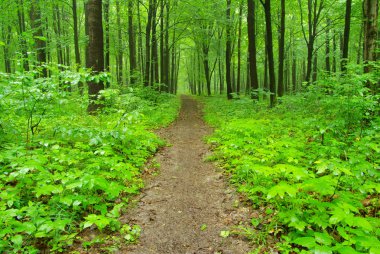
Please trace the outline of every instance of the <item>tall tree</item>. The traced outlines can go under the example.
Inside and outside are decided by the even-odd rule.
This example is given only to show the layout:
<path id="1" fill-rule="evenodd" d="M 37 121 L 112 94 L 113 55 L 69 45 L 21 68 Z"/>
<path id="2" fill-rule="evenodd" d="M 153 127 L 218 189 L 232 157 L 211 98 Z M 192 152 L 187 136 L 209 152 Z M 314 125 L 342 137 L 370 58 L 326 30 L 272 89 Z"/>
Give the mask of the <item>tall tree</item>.
<path id="1" fill-rule="evenodd" d="M 275 77 L 275 73 L 273 46 L 272 26 L 271 11 L 271 1 L 269 0 L 260 0 L 264 8 L 265 13 L 266 29 L 266 36 L 267 40 L 266 45 L 268 57 L 269 79 L 270 85 L 269 83 L 270 93 L 270 106 L 274 108 L 276 101 L 276 88 Z"/>
<path id="2" fill-rule="evenodd" d="M 328 17 L 326 22 L 327 24 L 326 32 L 325 45 L 325 67 L 327 74 L 330 74 L 331 70 L 330 56 L 331 52 L 330 45 L 330 24 L 331 22 L 329 18 Z"/>
<path id="3" fill-rule="evenodd" d="M 345 20 L 345 24 L 343 42 L 342 57 L 341 64 L 341 68 L 342 72 L 346 72 L 347 71 L 347 67 L 346 66 L 348 61 L 349 41 L 350 34 L 351 18 L 351 10 L 352 0 L 346 0 L 346 5 Z"/>
<path id="4" fill-rule="evenodd" d="M 226 77 L 227 93 L 227 97 L 229 100 L 232 99 L 232 87 L 231 72 L 231 68 L 232 48 L 231 27 L 231 0 L 227 0 L 226 21 L 227 19 L 226 32 Z"/>
<path id="5" fill-rule="evenodd" d="M 29 67 L 27 48 L 27 44 L 24 33 L 25 33 L 26 29 L 25 22 L 25 17 L 24 4 L 23 0 L 19 0 L 18 3 L 17 13 L 18 15 L 18 21 L 19 29 L 18 29 L 20 41 L 20 45 L 23 58 L 22 60 L 23 64 L 23 68 L 25 71 L 29 71 L 30 68 Z"/>
<path id="6" fill-rule="evenodd" d="M 39 0 L 31 0 L 31 4 L 30 15 L 31 26 L 33 30 L 34 41 L 35 45 L 36 56 L 38 65 L 42 66 L 41 74 L 43 77 L 47 77 L 47 69 L 45 65 L 47 60 L 46 55 L 46 38 L 44 37 L 43 30 L 44 30 L 42 22 L 41 11 L 39 4 Z"/>
<path id="7" fill-rule="evenodd" d="M 238 31 L 238 45 L 237 52 L 238 56 L 237 63 L 238 64 L 237 69 L 237 74 L 236 91 L 238 95 L 240 93 L 241 83 L 241 49 L 242 31 L 242 19 L 243 3 L 244 2 L 240 1 L 239 6 L 239 12 Z"/>
<path id="8" fill-rule="evenodd" d="M 80 67 L 81 63 L 80 53 L 79 42 L 79 38 L 78 23 L 77 4 L 77 0 L 72 0 L 72 4 L 73 22 L 74 38 L 75 56 L 75 60 L 77 67 Z"/>
<path id="9" fill-rule="evenodd" d="M 145 40 L 145 70 L 144 85 L 147 86 L 151 85 L 150 77 L 151 77 L 150 73 L 151 67 L 151 36 L 152 26 L 153 12 L 153 8 L 155 8 L 153 4 L 153 0 L 149 0 L 148 14 L 146 27 Z"/>
<path id="10" fill-rule="evenodd" d="M 280 28 L 279 49 L 279 58 L 278 79 L 278 96 L 281 97 L 284 95 L 284 61 L 285 41 L 285 0 L 281 0 L 281 15 Z"/>
<path id="11" fill-rule="evenodd" d="M 371 72 L 373 68 L 372 62 L 377 60 L 377 55 L 376 49 L 377 51 L 378 27 L 378 0 L 364 0 L 363 3 L 364 26 L 363 59 L 365 66 L 364 71 L 367 73 Z"/>
<path id="12" fill-rule="evenodd" d="M 104 15 L 105 29 L 104 34 L 105 32 L 105 40 L 104 44 L 105 50 L 105 69 L 106 71 L 110 71 L 110 0 L 102 0 L 101 2 L 105 3 L 104 4 Z M 120 16 L 118 13 L 117 17 L 119 18 Z M 117 3 L 119 2 L 118 0 Z"/>
<path id="13" fill-rule="evenodd" d="M 318 35 L 318 31 L 317 29 L 320 22 L 322 10 L 324 9 L 325 5 L 325 0 L 307 0 L 307 7 L 308 11 L 307 20 L 308 28 L 307 33 L 304 25 L 304 21 L 303 8 L 301 0 L 298 0 L 301 16 L 301 24 L 303 36 L 305 41 L 307 45 L 307 65 L 305 81 L 309 83 L 311 78 L 314 49 L 315 42 Z"/>
<path id="14" fill-rule="evenodd" d="M 103 35 L 102 12 L 102 2 L 98 0 L 88 0 L 86 4 L 86 29 L 88 33 L 88 43 L 86 61 L 86 67 L 92 69 L 92 73 L 96 75 L 100 72 L 104 71 L 104 46 Z M 87 110 L 90 114 L 95 114 L 97 110 L 101 108 L 101 103 L 99 103 L 99 92 L 104 89 L 104 84 L 101 80 L 97 82 L 93 81 L 88 82 L 88 86 L 89 104 Z"/>
<path id="15" fill-rule="evenodd" d="M 249 50 L 248 48 L 249 56 L 249 63 L 250 85 L 250 89 L 256 90 L 259 88 L 258 81 L 257 65 L 256 44 L 256 15 L 255 0 L 247 0 L 248 4 L 248 13 L 247 17 L 248 31 L 248 40 L 249 46 L 248 44 Z"/>
<path id="16" fill-rule="evenodd" d="M 136 78 L 135 77 L 137 69 L 136 50 L 136 41 L 135 36 L 134 21 L 133 16 L 134 0 L 128 0 L 128 32 L 129 52 L 130 73 L 131 76 L 130 81 L 131 84 L 135 83 Z"/>
<path id="17" fill-rule="evenodd" d="M 120 0 L 116 0 L 116 12 L 117 18 L 116 16 L 117 34 L 117 49 L 116 60 L 117 58 L 116 65 L 117 63 L 116 72 L 117 80 L 120 85 L 123 84 L 123 39 L 122 34 L 121 15 L 121 9 Z"/>

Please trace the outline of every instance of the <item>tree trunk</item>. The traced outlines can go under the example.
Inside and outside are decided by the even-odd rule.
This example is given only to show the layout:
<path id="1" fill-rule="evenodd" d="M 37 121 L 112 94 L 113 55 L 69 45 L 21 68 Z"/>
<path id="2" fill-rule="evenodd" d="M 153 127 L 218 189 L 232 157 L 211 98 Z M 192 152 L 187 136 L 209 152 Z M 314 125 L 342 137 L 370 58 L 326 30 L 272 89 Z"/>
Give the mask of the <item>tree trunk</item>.
<path id="1" fill-rule="evenodd" d="M 149 3 L 148 16 L 146 28 L 145 49 L 146 50 L 145 57 L 145 70 L 144 85 L 146 86 L 150 86 L 151 84 L 150 78 L 151 58 L 151 36 L 152 24 L 153 8 L 154 8 L 153 4 L 153 0 L 149 0 Z"/>
<path id="2" fill-rule="evenodd" d="M 274 107 L 276 103 L 276 93 L 275 72 L 274 60 L 273 47 L 272 27 L 271 12 L 271 4 L 270 0 L 265 0 L 265 2 L 262 1 L 264 0 L 260 0 L 264 7 L 265 14 L 267 41 L 266 45 L 268 54 L 269 79 L 270 85 L 269 83 L 270 91 L 270 107 Z"/>
<path id="3" fill-rule="evenodd" d="M 11 73 L 11 62 L 10 60 L 11 58 L 9 54 L 9 47 L 11 42 L 12 28 L 12 27 L 8 25 L 6 31 L 4 27 L 3 28 L 3 37 L 5 41 L 5 45 L 3 46 L 4 62 L 5 72 L 7 73 Z"/>
<path id="4" fill-rule="evenodd" d="M 361 62 L 361 56 L 363 49 L 362 43 L 363 35 L 363 25 L 361 25 L 359 36 L 358 46 L 357 51 L 357 55 L 356 64 L 358 64 L 358 66 Z"/>
<path id="5" fill-rule="evenodd" d="M 351 23 L 351 12 L 352 0 L 346 0 L 346 6 L 345 23 L 344 34 L 343 43 L 343 47 L 342 51 L 343 51 L 341 63 L 341 69 L 343 73 L 346 73 L 347 71 L 348 56 L 349 46 L 350 27 Z"/>
<path id="6" fill-rule="evenodd" d="M 42 66 L 41 72 L 41 76 L 43 77 L 47 77 L 47 69 L 44 65 L 46 64 L 46 41 L 44 38 L 42 22 L 41 12 L 39 4 L 39 0 L 31 0 L 31 4 L 30 15 L 31 26 L 33 30 L 33 37 L 34 35 L 36 53 L 38 65 Z"/>
<path id="7" fill-rule="evenodd" d="M 325 41 L 326 46 L 325 51 L 325 69 L 328 75 L 331 71 L 330 56 L 331 52 L 330 47 L 330 24 L 331 22 L 329 18 L 327 18 L 326 38 Z"/>
<path id="8" fill-rule="evenodd" d="M 336 32 L 337 31 L 333 30 L 333 51 L 332 68 L 332 72 L 335 73 L 337 72 L 337 59 L 336 55 L 337 49 Z"/>
<path id="9" fill-rule="evenodd" d="M 104 46 L 103 35 L 102 12 L 102 5 L 101 1 L 97 0 L 89 0 L 86 4 L 86 24 L 88 35 L 88 52 L 86 62 L 86 67 L 91 69 L 95 75 L 100 72 L 104 71 Z M 92 81 L 88 82 L 88 86 L 89 104 L 87 110 L 90 114 L 96 114 L 97 110 L 100 109 L 102 104 L 98 102 L 99 92 L 104 89 L 104 85 L 103 81 L 96 82 Z"/>
<path id="10" fill-rule="evenodd" d="M 137 8 L 138 26 L 138 55 L 140 71 L 141 73 L 141 77 L 144 77 L 145 79 L 145 74 L 144 63 L 145 65 L 143 50 L 142 31 L 141 19 L 140 10 L 140 3 L 141 2 L 137 1 Z M 144 83 L 145 85 L 145 81 L 144 79 Z"/>
<path id="11" fill-rule="evenodd" d="M 25 25 L 25 18 L 24 5 L 23 0 L 19 0 L 18 5 L 18 19 L 19 29 L 20 43 L 23 59 L 22 58 L 24 72 L 25 71 L 29 71 L 30 70 L 28 60 L 27 45 L 25 37 L 24 39 L 24 34 L 26 30 Z"/>
<path id="12" fill-rule="evenodd" d="M 237 58 L 237 78 L 236 87 L 236 91 L 238 95 L 240 94 L 241 84 L 241 46 L 242 28 L 242 15 L 243 7 L 243 3 L 241 0 L 239 7 L 239 14 L 238 33 L 238 39 Z"/>
<path id="13" fill-rule="evenodd" d="M 159 83 L 159 78 L 158 59 L 158 52 L 157 33 L 157 22 L 156 18 L 157 14 L 157 0 L 153 0 L 153 7 L 154 5 L 152 16 L 152 63 L 151 76 L 155 84 Z"/>
<path id="14" fill-rule="evenodd" d="M 226 21 L 227 19 L 226 32 L 226 74 L 227 94 L 227 98 L 228 100 L 232 99 L 232 93 L 231 74 L 231 56 L 232 52 L 231 39 L 231 0 L 227 0 Z"/>
<path id="15" fill-rule="evenodd" d="M 312 79 L 312 83 L 315 83 L 317 81 L 318 73 L 318 54 L 316 51 L 313 57 L 313 66 Z"/>
<path id="16" fill-rule="evenodd" d="M 128 32 L 129 52 L 130 73 L 130 83 L 133 84 L 136 82 L 136 73 L 137 69 L 136 50 L 135 31 L 134 27 L 133 14 L 133 1 L 135 0 L 128 0 Z"/>
<path id="17" fill-rule="evenodd" d="M 104 44 L 105 48 L 105 71 L 110 71 L 110 31 L 109 26 L 110 28 L 109 20 L 109 16 L 110 10 L 109 12 L 110 4 L 110 0 L 104 0 L 100 2 L 103 2 L 104 4 L 104 15 L 105 29 L 104 34 L 105 32 L 105 40 Z M 118 5 L 119 1 L 116 1 L 116 5 Z M 117 17 L 118 19 L 120 15 L 118 13 Z"/>
<path id="18" fill-rule="evenodd" d="M 285 0 L 281 0 L 281 20 L 280 31 L 279 50 L 279 60 L 278 79 L 278 96 L 281 97 L 284 95 L 284 60 L 285 40 Z"/>
<path id="19" fill-rule="evenodd" d="M 77 2 L 76 0 L 72 0 L 73 21 L 74 36 L 75 52 L 75 59 L 77 67 L 79 67 L 81 64 L 80 52 L 79 45 L 79 40 L 78 23 L 77 6 Z"/>
<path id="20" fill-rule="evenodd" d="M 255 90 L 259 89 L 258 78 L 257 68 L 256 43 L 256 15 L 255 0 L 248 0 L 248 13 L 247 17 L 248 29 L 248 40 L 249 46 L 248 44 L 249 50 L 248 48 L 249 54 L 249 63 L 250 85 L 250 89 Z"/>
<path id="21" fill-rule="evenodd" d="M 117 0 L 116 3 L 116 11 L 117 15 L 116 19 L 117 27 L 117 58 L 117 80 L 120 85 L 124 84 L 123 79 L 123 44 L 122 29 L 121 20 L 120 16 L 121 16 L 120 4 L 120 0 Z"/>
<path id="22" fill-rule="evenodd" d="M 378 0 L 364 0 L 363 3 L 364 27 L 364 35 L 363 48 L 364 46 L 363 55 L 363 60 L 365 65 L 364 70 L 365 73 L 370 73 L 373 69 L 372 61 L 373 62 L 377 60 L 376 50 L 377 50 L 378 25 Z"/>

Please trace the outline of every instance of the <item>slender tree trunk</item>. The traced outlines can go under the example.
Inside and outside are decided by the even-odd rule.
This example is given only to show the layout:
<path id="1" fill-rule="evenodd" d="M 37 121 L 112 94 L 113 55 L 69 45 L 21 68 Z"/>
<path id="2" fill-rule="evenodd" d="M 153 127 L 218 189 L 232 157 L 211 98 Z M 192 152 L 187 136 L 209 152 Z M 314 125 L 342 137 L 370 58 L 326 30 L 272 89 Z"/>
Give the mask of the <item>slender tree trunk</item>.
<path id="1" fill-rule="evenodd" d="M 163 83 L 164 85 L 165 73 L 165 65 L 164 60 L 165 62 L 164 51 L 165 46 L 164 43 L 165 32 L 164 29 L 164 23 L 165 23 L 164 19 L 165 5 L 164 0 L 159 0 L 160 2 L 160 81 L 159 79 L 160 87 L 160 91 L 165 91 L 167 90 L 165 85 L 162 86 Z"/>
<path id="2" fill-rule="evenodd" d="M 117 66 L 117 80 L 120 85 L 122 85 L 124 82 L 123 78 L 123 71 L 124 67 L 123 60 L 123 39 L 122 32 L 121 17 L 120 19 L 121 13 L 120 0 L 117 0 L 116 3 L 116 11 L 117 15 L 116 19 L 117 27 Z"/>
<path id="3" fill-rule="evenodd" d="M 361 56 L 363 49 L 362 43 L 363 35 L 363 25 L 361 25 L 359 36 L 358 46 L 357 51 L 357 58 L 356 63 L 359 65 L 361 62 Z"/>
<path id="4" fill-rule="evenodd" d="M 63 51 L 61 41 L 62 43 L 62 38 L 61 19 L 60 10 L 58 5 L 56 3 L 53 8 L 54 8 L 53 13 L 54 13 L 53 18 L 54 18 L 53 22 L 53 26 L 56 36 L 57 40 L 56 45 L 57 43 L 57 57 L 58 63 L 59 65 L 63 65 L 64 63 Z"/>
<path id="5" fill-rule="evenodd" d="M 23 0 L 19 0 L 18 5 L 18 10 L 17 8 L 18 14 L 19 32 L 20 42 L 23 59 L 22 58 L 23 67 L 24 71 L 28 71 L 30 70 L 29 66 L 27 48 L 28 48 L 27 45 L 26 41 L 24 37 L 24 34 L 26 30 L 25 25 L 25 18 L 24 5 Z"/>
<path id="6" fill-rule="evenodd" d="M 72 0 L 72 4 L 73 20 L 74 37 L 75 53 L 75 59 L 77 67 L 79 67 L 81 64 L 80 52 L 79 45 L 79 40 L 78 23 L 77 6 L 77 2 L 76 0 Z"/>
<path id="7" fill-rule="evenodd" d="M 332 68 L 332 72 L 335 73 L 337 72 L 337 56 L 336 58 L 337 49 L 336 32 L 337 31 L 333 30 L 333 51 Z"/>
<path id="8" fill-rule="evenodd" d="M 326 38 L 325 42 L 326 46 L 325 53 L 325 67 L 327 74 L 330 74 L 331 70 L 331 66 L 330 61 L 331 63 L 330 56 L 331 52 L 330 47 L 330 24 L 331 22 L 329 18 L 327 18 Z"/>
<path id="9" fill-rule="evenodd" d="M 248 48 L 249 54 L 249 63 L 250 85 L 250 89 L 255 90 L 259 89 L 258 78 L 257 68 L 256 43 L 256 13 L 255 0 L 247 0 L 248 2 L 248 13 L 247 17 L 248 29 L 248 40 L 249 46 L 248 44 L 249 50 Z M 257 99 L 259 98 L 254 98 Z"/>
<path id="10" fill-rule="evenodd" d="M 272 27 L 271 12 L 271 1 L 269 0 L 265 0 L 265 2 L 262 1 L 264 0 L 260 0 L 264 7 L 265 12 L 266 30 L 267 37 L 267 41 L 266 45 L 268 54 L 269 79 L 270 85 L 269 83 L 270 91 L 270 107 L 274 107 L 276 103 L 276 92 L 275 73 L 273 47 Z"/>
<path id="11" fill-rule="evenodd" d="M 5 45 L 3 46 L 4 62 L 5 72 L 7 73 L 11 73 L 11 64 L 9 52 L 9 47 L 11 42 L 12 28 L 12 27 L 8 25 L 5 30 L 4 26 L 3 29 L 3 37 L 5 41 Z"/>
<path id="12" fill-rule="evenodd" d="M 170 17 L 170 1 L 166 1 L 166 20 L 165 29 L 164 50 L 163 54 L 164 60 L 164 65 L 163 70 L 164 68 L 163 75 L 164 74 L 162 78 L 165 85 L 166 85 L 166 89 L 169 93 L 170 82 L 169 84 L 170 76 L 169 68 L 170 64 L 170 56 L 169 37 Z"/>
<path id="13" fill-rule="evenodd" d="M 136 50 L 135 31 L 134 27 L 133 14 L 133 8 L 134 6 L 133 1 L 135 0 L 128 0 L 128 32 L 129 52 L 130 73 L 130 83 L 133 84 L 136 82 L 136 73 L 137 69 Z"/>
<path id="14" fill-rule="evenodd" d="M 313 68 L 312 77 L 312 81 L 314 84 L 317 80 L 318 74 L 318 54 L 316 51 L 313 57 Z"/>
<path id="15" fill-rule="evenodd" d="M 241 84 L 241 49 L 242 31 L 242 15 L 243 7 L 243 3 L 241 0 L 239 7 L 239 14 L 238 33 L 238 39 L 237 60 L 237 78 L 236 87 L 236 91 L 238 95 L 240 94 Z"/>
<path id="16" fill-rule="evenodd" d="M 43 66 L 46 62 L 47 58 L 46 57 L 46 40 L 42 38 L 44 38 L 42 22 L 41 12 L 39 4 L 39 0 L 31 0 L 31 4 L 30 15 L 31 26 L 33 30 L 33 34 L 35 42 L 35 46 L 37 59 L 38 64 Z M 42 77 L 47 77 L 47 69 L 46 67 L 42 67 L 41 72 Z"/>
<path id="17" fill-rule="evenodd" d="M 109 16 L 110 10 L 109 12 L 110 4 L 110 0 L 102 0 L 103 3 L 104 1 L 104 13 L 105 31 L 105 46 L 105 71 L 110 71 L 110 31 L 109 26 L 110 28 L 109 20 Z M 120 1 L 116 1 L 117 6 L 119 2 Z M 117 17 L 118 19 L 120 15 L 118 13 Z"/>
<path id="18" fill-rule="evenodd" d="M 378 0 L 364 0 L 363 2 L 364 36 L 364 40 L 363 44 L 364 48 L 363 53 L 363 60 L 365 65 L 364 70 L 365 74 L 371 72 L 373 69 L 372 61 L 373 62 L 377 60 L 377 55 L 376 49 L 377 51 L 378 27 Z"/>
<path id="19" fill-rule="evenodd" d="M 227 0 L 227 5 L 226 18 L 227 22 L 226 29 L 226 75 L 227 93 L 227 97 L 229 100 L 232 99 L 232 93 L 231 74 L 231 57 L 232 53 L 231 30 L 231 0 Z"/>
<path id="20" fill-rule="evenodd" d="M 352 0 L 346 0 L 346 6 L 345 23 L 344 34 L 343 43 L 343 47 L 342 51 L 343 51 L 341 64 L 341 68 L 342 72 L 346 73 L 347 71 L 348 56 L 349 46 L 350 29 L 351 21 L 351 12 Z"/>
<path id="21" fill-rule="evenodd" d="M 154 8 L 153 7 L 152 26 L 152 70 L 151 76 L 152 78 L 154 83 L 159 83 L 159 78 L 158 59 L 158 52 L 157 33 L 157 18 L 156 20 L 157 12 L 157 0 L 153 0 L 153 4 Z"/>
<path id="22" fill-rule="evenodd" d="M 145 74 L 144 63 L 145 65 L 143 50 L 142 31 L 140 8 L 140 3 L 141 2 L 137 1 L 137 8 L 138 26 L 138 54 L 139 64 L 140 68 L 141 76 L 145 78 Z M 145 85 L 145 81 L 144 79 L 144 83 Z"/>
<path id="23" fill-rule="evenodd" d="M 145 57 L 145 73 L 144 84 L 145 86 L 149 86 L 151 85 L 150 78 L 151 58 L 151 36 L 152 24 L 153 10 L 154 6 L 153 4 L 153 0 L 149 0 L 148 19 L 147 18 L 146 32 L 145 45 L 146 43 L 145 50 L 146 50 Z"/>
<path id="24" fill-rule="evenodd" d="M 88 50 L 86 62 L 86 67 L 91 69 L 95 75 L 100 72 L 104 71 L 104 46 L 103 35 L 102 12 L 102 5 L 101 1 L 97 0 L 89 0 L 86 4 L 86 24 L 88 35 Z M 99 92 L 104 89 L 104 83 L 101 81 L 98 82 L 92 81 L 88 83 L 89 104 L 87 110 L 91 114 L 96 114 L 97 110 L 100 109 L 102 104 L 98 102 Z"/>
<path id="25" fill-rule="evenodd" d="M 285 0 L 281 0 L 281 20 L 280 31 L 279 50 L 279 60 L 278 79 L 278 96 L 281 97 L 284 95 L 284 79 L 283 81 L 284 73 L 284 60 L 285 40 Z"/>

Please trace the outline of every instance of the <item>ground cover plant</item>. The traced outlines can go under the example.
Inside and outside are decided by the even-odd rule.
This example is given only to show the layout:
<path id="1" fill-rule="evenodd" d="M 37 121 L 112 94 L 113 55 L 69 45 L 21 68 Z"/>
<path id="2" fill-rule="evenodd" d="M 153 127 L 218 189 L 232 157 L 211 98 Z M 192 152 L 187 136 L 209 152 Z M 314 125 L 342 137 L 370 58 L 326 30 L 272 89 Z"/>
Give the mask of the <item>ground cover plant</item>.
<path id="1" fill-rule="evenodd" d="M 90 78 L 95 78 L 84 71 L 80 73 L 67 70 L 47 78 L 38 78 L 39 72 L 29 72 L 10 74 L 1 74 L 0 83 L 0 251 L 7 253 L 37 253 L 42 250 L 49 250 L 53 252 L 62 252 L 75 241 L 78 234 L 86 228 L 96 228 L 101 231 L 118 231 L 125 237 L 125 241 L 130 241 L 138 237 L 138 228 L 132 225 L 122 225 L 118 219 L 122 210 L 128 206 L 131 195 L 137 194 L 143 185 L 141 178 L 141 169 L 147 160 L 164 143 L 150 129 L 168 125 L 176 116 L 179 105 L 177 96 L 162 94 L 151 88 L 131 87 L 122 89 L 112 86 L 102 92 L 104 106 L 97 116 L 87 115 L 87 100 L 82 97 L 76 87 Z M 95 77 L 109 82 L 108 74 L 100 74 Z"/>
<path id="2" fill-rule="evenodd" d="M 307 92 L 283 98 L 282 102 L 276 107 L 271 109 L 247 98 L 228 101 L 217 97 L 205 99 L 205 119 L 218 129 L 208 140 L 215 152 L 211 159 L 216 160 L 231 176 L 231 181 L 250 201 L 253 207 L 262 212 L 252 217 L 252 227 L 236 229 L 236 233 L 244 234 L 258 244 L 265 247 L 269 236 L 276 238 L 278 242 L 276 249 L 282 253 L 379 253 L 380 239 L 380 196 L 380 126 L 378 98 L 367 91 L 364 85 L 365 77 L 353 75 L 343 79 L 330 78 L 308 88 Z"/>

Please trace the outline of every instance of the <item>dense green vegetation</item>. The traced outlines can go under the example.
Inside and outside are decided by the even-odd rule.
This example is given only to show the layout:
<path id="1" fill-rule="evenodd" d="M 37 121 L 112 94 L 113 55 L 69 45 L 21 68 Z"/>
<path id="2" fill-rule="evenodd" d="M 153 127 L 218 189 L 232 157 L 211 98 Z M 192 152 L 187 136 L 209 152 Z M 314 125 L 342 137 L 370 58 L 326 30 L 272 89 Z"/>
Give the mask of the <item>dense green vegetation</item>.
<path id="1" fill-rule="evenodd" d="M 380 204 L 379 200 L 380 182 L 380 125 L 378 97 L 369 94 L 364 86 L 367 77 L 351 74 L 344 78 L 324 80 L 319 85 L 309 86 L 307 92 L 292 96 L 284 97 L 282 103 L 272 110 L 263 105 L 246 98 L 229 101 L 217 97 L 204 100 L 206 104 L 206 120 L 218 129 L 207 141 L 215 148 L 213 158 L 231 175 L 231 181 L 250 201 L 254 208 L 263 212 L 252 220 L 252 228 L 238 228 L 237 233 L 242 233 L 265 248 L 269 236 L 278 240 L 276 248 L 282 253 L 379 253 L 380 221 Z"/>
<path id="2" fill-rule="evenodd" d="M 36 73 L 30 72 L 11 74 L 1 74 L 0 81 L 0 246 L 1 252 L 18 253 L 36 253 L 40 250 L 62 251 L 66 246 L 71 245 L 81 231 L 89 227 L 96 227 L 100 230 L 119 231 L 129 240 L 134 237 L 129 234 L 128 225 L 122 225 L 118 220 L 121 210 L 128 205 L 131 195 L 137 194 L 143 185 L 141 178 L 142 167 L 148 159 L 163 143 L 150 129 L 167 125 L 176 117 L 180 101 L 173 95 L 159 93 L 152 88 L 131 87 L 121 90 L 112 86 L 102 92 L 104 107 L 98 116 L 89 116 L 86 112 L 88 102 L 77 93 L 68 92 L 59 87 L 59 82 L 74 85 L 93 77 L 86 72 L 78 73 L 67 70 L 60 77 L 36 78 Z M 94 78 L 108 79 L 107 74 L 101 74 Z"/>

